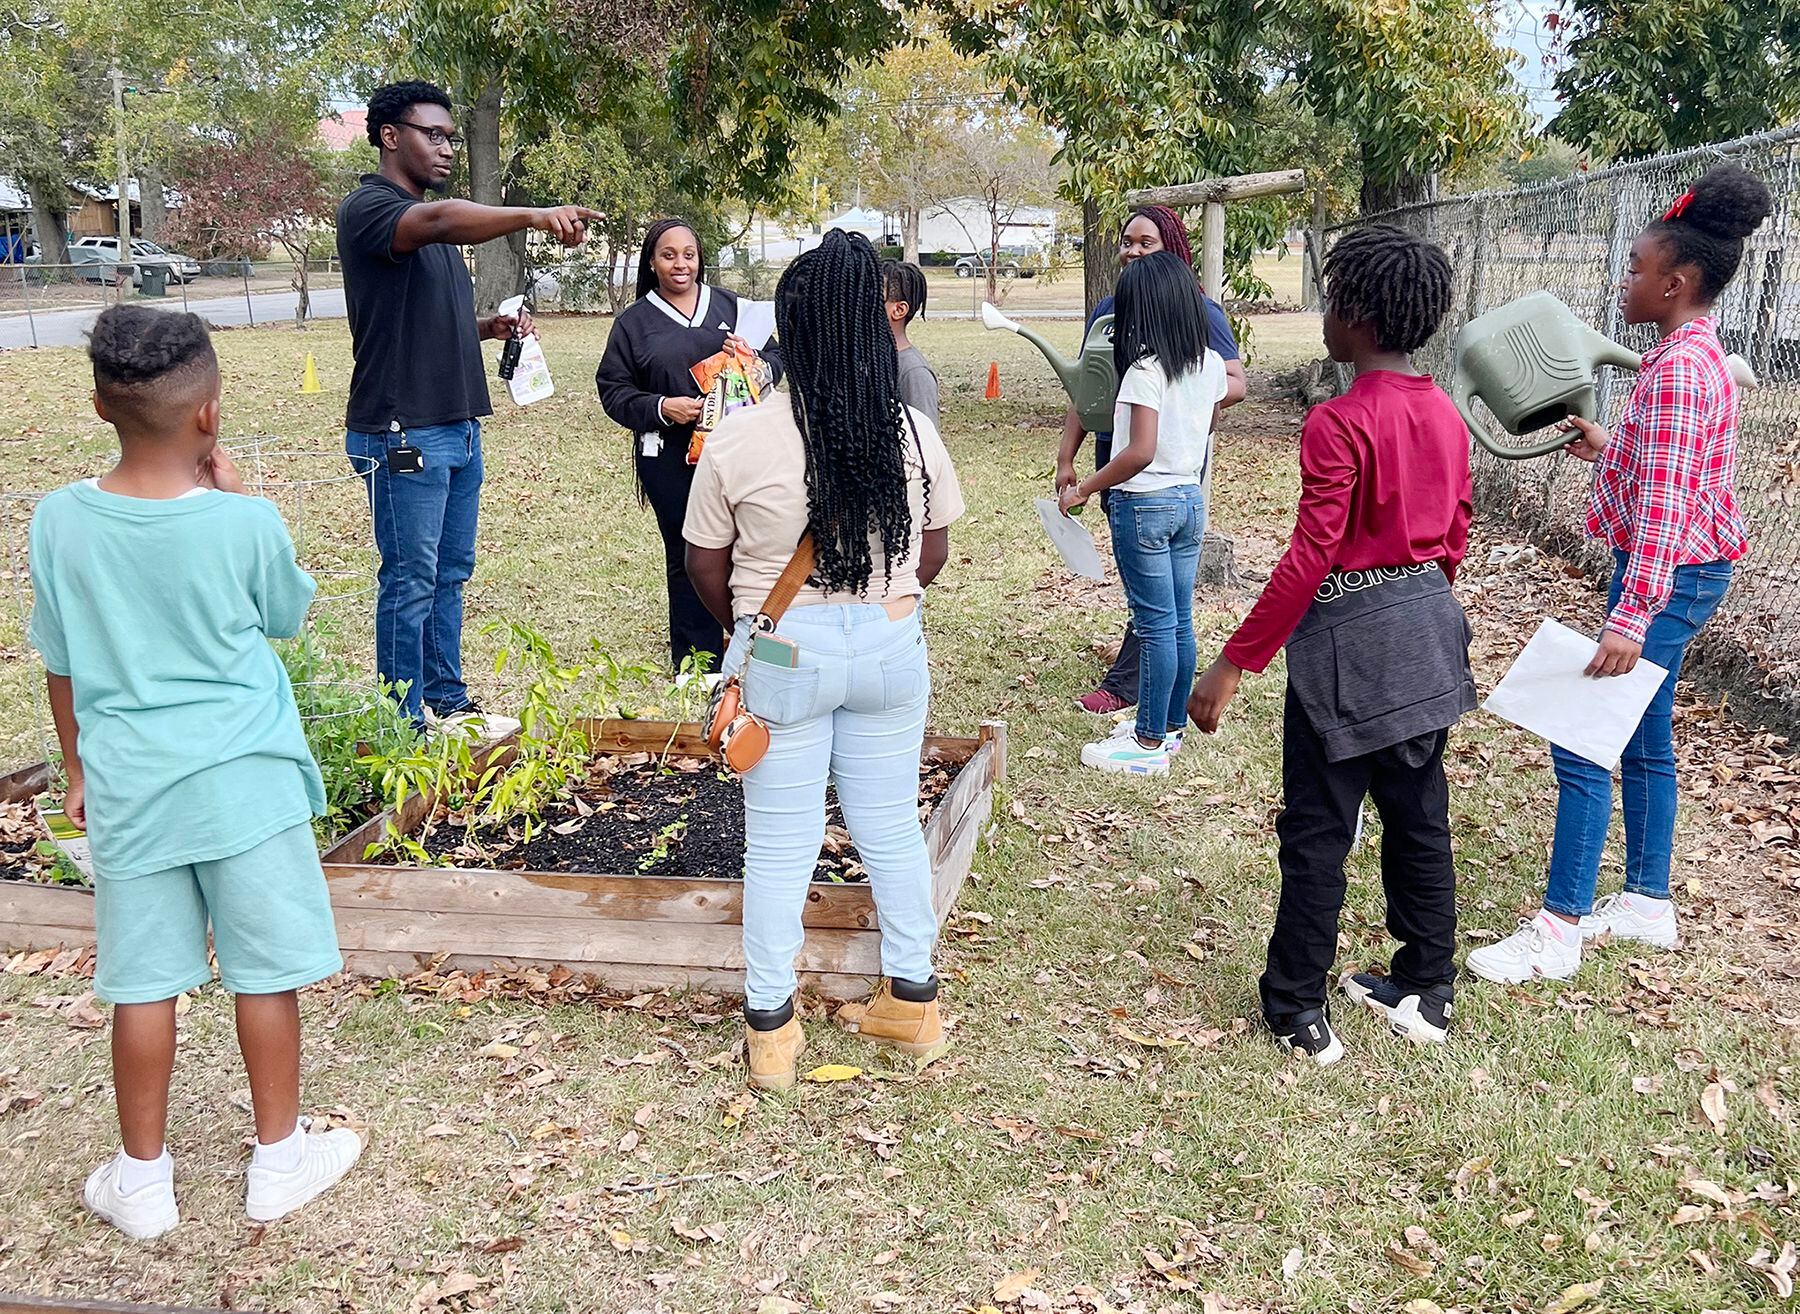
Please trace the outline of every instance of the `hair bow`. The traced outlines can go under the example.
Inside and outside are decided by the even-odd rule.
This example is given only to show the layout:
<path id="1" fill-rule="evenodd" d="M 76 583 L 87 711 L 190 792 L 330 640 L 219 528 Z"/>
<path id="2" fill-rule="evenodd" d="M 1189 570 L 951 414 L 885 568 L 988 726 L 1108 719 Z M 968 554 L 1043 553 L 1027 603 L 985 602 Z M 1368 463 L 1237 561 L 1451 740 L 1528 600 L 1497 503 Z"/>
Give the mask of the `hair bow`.
<path id="1" fill-rule="evenodd" d="M 1671 222 L 1682 218 L 1695 198 L 1693 190 L 1689 189 L 1676 198 L 1662 217 L 1662 222 Z"/>

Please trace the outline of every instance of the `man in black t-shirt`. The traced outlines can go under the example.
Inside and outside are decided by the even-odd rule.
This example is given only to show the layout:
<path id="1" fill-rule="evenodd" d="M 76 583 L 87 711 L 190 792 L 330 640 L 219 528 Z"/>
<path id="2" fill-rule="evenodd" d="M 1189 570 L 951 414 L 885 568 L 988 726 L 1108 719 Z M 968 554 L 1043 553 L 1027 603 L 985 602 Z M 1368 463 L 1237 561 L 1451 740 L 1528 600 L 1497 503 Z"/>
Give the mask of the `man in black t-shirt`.
<path id="1" fill-rule="evenodd" d="M 367 134 L 381 154 L 381 172 L 367 175 L 339 207 L 337 246 L 343 272 L 354 359 L 346 422 L 346 450 L 368 486 L 380 559 L 376 621 L 377 667 L 383 681 L 405 688 L 402 705 L 417 726 L 437 726 L 452 720 L 482 719 L 488 734 L 509 732 L 505 718 L 485 717 L 469 698 L 461 663 L 462 594 L 473 570 L 482 464 L 479 419 L 492 413 L 480 341 L 533 331 L 529 315 L 476 317 L 470 274 L 459 249 L 530 228 L 550 233 L 568 248 L 580 245 L 596 212 L 578 207 L 492 207 L 461 200 L 425 201 L 425 192 L 444 190 L 461 142 L 446 93 L 427 82 L 407 82 L 379 88 L 368 103 Z"/>

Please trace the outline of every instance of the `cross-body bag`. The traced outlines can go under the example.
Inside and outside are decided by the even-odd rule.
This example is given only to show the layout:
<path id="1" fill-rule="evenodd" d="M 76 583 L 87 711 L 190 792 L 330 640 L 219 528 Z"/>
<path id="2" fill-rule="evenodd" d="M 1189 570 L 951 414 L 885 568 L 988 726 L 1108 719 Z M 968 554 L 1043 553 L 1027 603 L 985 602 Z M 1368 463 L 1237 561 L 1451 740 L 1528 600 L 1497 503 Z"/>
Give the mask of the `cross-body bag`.
<path id="1" fill-rule="evenodd" d="M 720 681 L 710 700 L 705 728 L 707 742 L 729 767 L 740 774 L 754 767 L 768 751 L 770 740 L 767 725 L 744 706 L 741 674 L 733 674 Z M 803 536 L 751 625 L 751 642 L 758 635 L 770 635 L 816 565 L 814 542 L 809 532 Z"/>

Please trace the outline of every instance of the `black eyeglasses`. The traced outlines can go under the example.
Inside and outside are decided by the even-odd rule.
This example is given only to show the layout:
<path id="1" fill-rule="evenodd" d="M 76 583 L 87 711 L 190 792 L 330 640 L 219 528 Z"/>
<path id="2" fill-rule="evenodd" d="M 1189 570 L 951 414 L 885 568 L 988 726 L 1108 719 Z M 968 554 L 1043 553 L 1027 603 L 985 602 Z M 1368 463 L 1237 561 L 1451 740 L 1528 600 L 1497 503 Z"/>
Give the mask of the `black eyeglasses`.
<path id="1" fill-rule="evenodd" d="M 433 147 L 441 147 L 447 143 L 455 150 L 461 151 L 465 143 L 465 137 L 457 133 L 446 133 L 440 128 L 422 125 L 406 120 L 395 120 L 396 126 L 406 126 L 423 133 Z"/>

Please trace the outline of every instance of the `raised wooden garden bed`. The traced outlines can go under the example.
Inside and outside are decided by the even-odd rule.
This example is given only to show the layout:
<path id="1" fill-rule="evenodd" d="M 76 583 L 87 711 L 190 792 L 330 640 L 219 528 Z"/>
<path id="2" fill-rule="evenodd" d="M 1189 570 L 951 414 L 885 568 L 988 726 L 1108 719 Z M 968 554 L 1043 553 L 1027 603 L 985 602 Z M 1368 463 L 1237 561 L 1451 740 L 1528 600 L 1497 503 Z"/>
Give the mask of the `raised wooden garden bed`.
<path id="1" fill-rule="evenodd" d="M 741 988 L 743 880 L 468 868 L 396 867 L 366 860 L 367 849 L 384 836 L 389 816 L 384 814 L 347 836 L 323 856 L 340 943 L 348 970 L 374 976 L 405 975 L 434 962 L 446 969 L 561 967 L 625 991 L 685 986 L 732 992 Z M 923 761 L 951 766 L 957 772 L 926 823 L 925 838 L 934 874 L 934 903 L 940 923 L 946 919 L 969 873 L 978 839 L 991 814 L 994 785 L 1005 777 L 1006 734 L 1003 723 L 987 723 L 976 738 L 927 736 Z M 806 939 L 798 966 L 806 983 L 832 998 L 866 995 L 880 972 L 878 916 L 868 884 L 815 881 L 807 898 Z M 0 949 L 39 949 L 92 941 L 93 928 L 91 891 L 0 881 Z M 695 725 L 606 720 L 586 726 L 595 753 L 711 756 Z M 393 819 L 399 830 L 415 832 L 429 812 L 426 800 L 414 799 Z M 42 790 L 48 780 L 40 767 L 30 783 L 25 772 L 0 779 L 0 799 L 9 780 L 26 798 Z"/>

